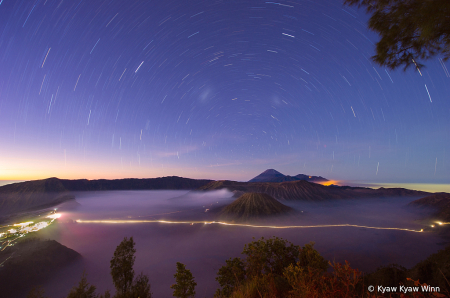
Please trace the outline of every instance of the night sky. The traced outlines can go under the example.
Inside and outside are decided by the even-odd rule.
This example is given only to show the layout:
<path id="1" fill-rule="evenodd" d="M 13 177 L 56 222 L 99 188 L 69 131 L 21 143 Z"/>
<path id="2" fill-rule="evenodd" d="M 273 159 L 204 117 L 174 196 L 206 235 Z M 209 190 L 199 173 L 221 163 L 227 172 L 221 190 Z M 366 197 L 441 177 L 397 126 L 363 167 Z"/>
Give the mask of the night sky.
<path id="1" fill-rule="evenodd" d="M 450 65 L 437 57 L 424 63 L 428 66 L 419 73 L 415 69 L 390 71 L 371 62 L 378 36 L 367 29 L 368 16 L 363 11 L 334 0 L 272 2 L 233 0 L 224 1 L 172 0 L 159 1 L 129 0 L 0 0 L 0 179 L 35 179 L 55 176 L 62 178 L 106 178 L 179 176 L 198 178 L 248 180 L 270 167 L 290 176 L 301 173 L 341 180 L 360 180 L 378 182 L 411 182 L 448 183 L 450 179 Z"/>

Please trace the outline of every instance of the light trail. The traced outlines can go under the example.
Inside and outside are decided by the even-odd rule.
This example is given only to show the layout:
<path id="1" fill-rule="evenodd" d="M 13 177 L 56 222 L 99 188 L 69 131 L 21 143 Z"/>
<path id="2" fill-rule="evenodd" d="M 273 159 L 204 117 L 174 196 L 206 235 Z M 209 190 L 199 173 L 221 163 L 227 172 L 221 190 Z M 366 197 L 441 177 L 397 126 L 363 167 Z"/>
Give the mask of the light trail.
<path id="1" fill-rule="evenodd" d="M 450 224 L 450 222 L 443 222 L 437 221 L 436 223 L 440 225 L 446 225 Z"/>
<path id="2" fill-rule="evenodd" d="M 440 226 L 445 225 L 449 225 L 450 223 L 450 222 L 444 222 L 436 221 L 435 223 Z M 433 228 L 437 225 L 434 224 L 430 226 L 432 227 Z"/>
<path id="3" fill-rule="evenodd" d="M 20 238 L 24 236 L 23 234 L 19 236 L 11 240 L 9 240 L 5 241 L 9 243 L 4 247 L 3 247 L 1 251 L 3 251 L 9 246 L 13 245 L 14 241 L 15 241 Z"/>
<path id="4" fill-rule="evenodd" d="M 258 225 L 245 224 L 231 223 L 212 221 L 177 221 L 155 220 L 81 220 L 79 219 L 75 221 L 78 223 L 86 223 L 109 224 L 120 224 L 143 223 L 154 223 L 177 224 L 215 224 L 229 226 L 237 226 L 257 228 L 284 229 L 318 228 L 341 227 L 350 227 L 370 229 L 385 230 L 395 230 L 413 232 L 419 233 L 424 232 L 423 229 L 417 230 L 402 228 L 378 227 L 367 226 L 363 225 L 346 224 L 326 225 L 316 225 L 298 226 L 294 225 L 288 226 L 280 226 Z"/>
<path id="5" fill-rule="evenodd" d="M 2 267 L 2 265 L 12 257 L 15 253 L 14 251 L 8 258 L 1 263 L 0 262 L 0 267 Z"/>

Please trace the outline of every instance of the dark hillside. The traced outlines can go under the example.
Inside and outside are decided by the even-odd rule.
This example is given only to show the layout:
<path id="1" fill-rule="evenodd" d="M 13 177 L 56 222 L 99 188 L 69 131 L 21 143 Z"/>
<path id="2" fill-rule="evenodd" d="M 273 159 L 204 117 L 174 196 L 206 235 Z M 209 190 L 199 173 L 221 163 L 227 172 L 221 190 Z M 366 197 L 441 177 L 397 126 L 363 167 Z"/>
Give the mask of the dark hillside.
<path id="1" fill-rule="evenodd" d="M 432 195 L 414 201 L 408 204 L 409 206 L 416 207 L 427 207 L 435 209 L 434 216 L 438 218 L 438 219 L 442 221 L 449 222 L 450 220 L 450 194 L 446 193 L 440 193 Z"/>
<path id="2" fill-rule="evenodd" d="M 68 192 L 59 179 L 55 178 L 49 178 L 49 179 L 30 181 L 11 184 L 0 187 L 0 215 L 3 215 L 15 212 L 19 212 L 39 208 L 44 208 L 58 204 L 74 198 L 68 194 Z"/>
<path id="3" fill-rule="evenodd" d="M 169 177 L 139 179 L 134 179 L 134 178 L 110 180 L 103 179 L 97 180 L 89 180 L 85 179 L 75 180 L 60 180 L 62 184 L 67 190 L 74 191 L 120 190 L 186 190 L 198 188 L 214 180 L 198 179 L 193 179 L 174 176 Z"/>
<path id="4" fill-rule="evenodd" d="M 346 199 L 368 197 L 381 197 L 418 196 L 428 195 L 429 193 L 399 188 L 384 188 L 374 189 L 358 187 L 353 187 L 325 186 L 318 184 L 300 180 L 300 181 L 283 182 L 279 183 L 259 182 L 252 183 L 248 182 L 239 182 L 224 180 L 220 181 L 213 181 L 202 187 L 198 190 L 207 190 L 226 189 L 240 194 L 243 192 L 257 192 L 267 194 L 278 200 L 293 200 L 316 201 L 320 201 L 338 199 Z"/>
<path id="5" fill-rule="evenodd" d="M 414 286 L 413 282 L 407 280 L 408 277 L 415 281 L 419 280 L 421 284 L 426 284 L 435 287 L 439 287 L 441 294 L 450 292 L 450 285 L 447 280 L 450 280 L 450 245 L 418 263 L 412 269 L 407 269 L 401 266 L 394 264 L 387 266 L 383 266 L 379 268 L 365 277 L 365 284 L 373 284 L 387 286 L 398 286 L 401 284 L 408 286 Z M 449 297 L 445 295 L 441 297 Z"/>
<path id="6" fill-rule="evenodd" d="M 81 255 L 75 251 L 62 245 L 54 240 L 40 240 L 37 238 L 32 238 L 21 241 L 15 245 L 6 249 L 0 253 L 0 262 L 6 261 L 0 269 L 0 281 L 1 297 L 17 297 L 22 293 L 26 293 L 34 286 L 42 284 L 57 273 L 61 269 L 81 257 Z"/>

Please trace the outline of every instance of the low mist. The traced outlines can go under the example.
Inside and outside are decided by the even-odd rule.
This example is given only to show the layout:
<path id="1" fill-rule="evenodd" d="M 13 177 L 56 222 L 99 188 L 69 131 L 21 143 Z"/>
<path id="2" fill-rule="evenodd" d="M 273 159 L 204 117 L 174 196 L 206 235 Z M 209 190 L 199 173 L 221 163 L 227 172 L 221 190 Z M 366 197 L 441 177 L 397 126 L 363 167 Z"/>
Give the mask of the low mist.
<path id="1" fill-rule="evenodd" d="M 147 222 L 139 223 L 82 223 L 75 220 L 157 220 L 180 221 L 216 221 L 221 208 L 234 200 L 231 192 L 222 190 L 210 192 L 165 191 L 115 191 L 74 193 L 77 201 L 61 205 L 58 210 L 62 215 L 57 224 L 41 231 L 40 237 L 56 240 L 62 244 L 77 251 L 83 256 L 83 260 L 67 268 L 43 287 L 49 297 L 64 297 L 81 278 L 82 272 L 86 270 L 88 282 L 96 286 L 99 293 L 107 289 L 114 290 L 110 275 L 109 262 L 117 245 L 126 237 L 133 236 L 136 243 L 136 253 L 135 272 L 148 274 L 154 297 L 169 297 L 173 294 L 170 287 L 175 281 L 173 275 L 176 270 L 176 262 L 184 263 L 193 274 L 198 285 L 196 289 L 197 297 L 212 297 L 219 285 L 215 280 L 218 269 L 225 264 L 226 259 L 240 256 L 244 246 L 255 238 L 278 236 L 300 246 L 313 241 L 320 254 L 330 261 L 343 262 L 348 259 L 352 267 L 369 273 L 382 265 L 396 263 L 408 268 L 442 248 L 444 244 L 435 234 L 396 230 L 389 230 L 354 227 L 325 227 L 274 229 L 199 223 L 189 224 Z M 371 198 L 320 203 L 296 202 L 281 202 L 297 210 L 294 215 L 258 222 L 265 224 L 304 226 L 349 224 L 362 226 L 419 230 L 424 227 L 417 221 L 419 214 L 404 206 L 418 198 L 401 198 L 375 199 Z"/>

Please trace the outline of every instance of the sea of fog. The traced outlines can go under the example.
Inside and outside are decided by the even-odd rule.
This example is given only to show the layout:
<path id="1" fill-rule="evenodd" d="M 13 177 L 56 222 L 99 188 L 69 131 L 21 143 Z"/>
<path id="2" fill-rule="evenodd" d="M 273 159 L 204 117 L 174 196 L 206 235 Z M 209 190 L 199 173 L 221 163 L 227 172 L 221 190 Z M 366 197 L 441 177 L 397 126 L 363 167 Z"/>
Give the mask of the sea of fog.
<path id="1" fill-rule="evenodd" d="M 239 257 L 245 244 L 256 238 L 278 236 L 300 246 L 313 241 L 320 254 L 329 260 L 339 262 L 349 261 L 352 267 L 368 273 L 381 265 L 396 263 L 408 268 L 444 247 L 444 241 L 432 232 L 419 233 L 402 230 L 389 230 L 354 227 L 321 227 L 278 229 L 196 223 L 192 225 L 188 223 L 124 222 L 124 220 L 159 220 L 192 222 L 197 221 L 213 221 L 220 207 L 232 201 L 232 194 L 226 191 L 201 193 L 182 191 L 106 191 L 75 193 L 76 201 L 60 206 L 59 211 L 62 215 L 57 223 L 41 231 L 39 237 L 56 240 L 62 244 L 77 251 L 83 256 L 82 260 L 68 267 L 43 287 L 49 297 L 65 297 L 72 286 L 78 283 L 84 269 L 87 274 L 88 282 L 96 286 L 99 292 L 103 292 L 107 289 L 114 289 L 110 275 L 109 265 L 116 246 L 126 237 L 133 236 L 136 245 L 135 273 L 143 272 L 149 276 L 154 297 L 172 297 L 170 286 L 174 283 L 176 262 L 182 262 L 193 274 L 197 283 L 197 297 L 212 297 L 219 284 L 214 280 L 218 270 L 228 258 Z M 297 214 L 286 219 L 278 219 L 263 224 L 307 226 L 349 224 L 363 226 L 419 230 L 424 227 L 416 220 L 420 217 L 404 206 L 417 198 L 400 198 L 378 199 L 373 198 L 327 202 L 322 204 L 303 202 L 282 202 L 298 210 Z M 121 220 L 120 223 L 100 223 L 76 222 L 76 220 Z"/>
<path id="2" fill-rule="evenodd" d="M 414 190 L 430 192 L 445 192 L 450 193 L 450 184 L 440 183 L 441 184 L 435 183 L 389 183 L 385 182 L 381 183 L 375 183 L 368 181 L 340 181 L 340 185 L 360 186 L 362 187 L 377 188 L 381 187 L 390 188 L 404 188 Z"/>

